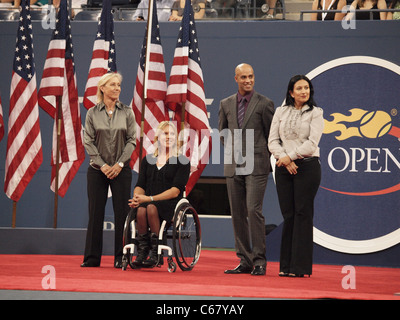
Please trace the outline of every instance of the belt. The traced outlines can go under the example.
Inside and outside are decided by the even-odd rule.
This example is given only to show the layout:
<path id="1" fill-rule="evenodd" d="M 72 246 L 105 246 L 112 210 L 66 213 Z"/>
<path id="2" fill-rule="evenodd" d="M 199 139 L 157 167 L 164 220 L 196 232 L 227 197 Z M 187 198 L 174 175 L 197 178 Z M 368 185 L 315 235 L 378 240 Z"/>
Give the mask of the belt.
<path id="1" fill-rule="evenodd" d="M 89 165 L 94 169 L 99 170 L 101 169 L 100 166 L 99 166 L 95 164 L 90 163 Z"/>
<path id="2" fill-rule="evenodd" d="M 309 157 L 301 159 L 297 159 L 293 162 L 297 163 L 301 163 L 308 162 L 313 160 L 317 160 L 320 158 L 315 156 L 313 157 Z"/>

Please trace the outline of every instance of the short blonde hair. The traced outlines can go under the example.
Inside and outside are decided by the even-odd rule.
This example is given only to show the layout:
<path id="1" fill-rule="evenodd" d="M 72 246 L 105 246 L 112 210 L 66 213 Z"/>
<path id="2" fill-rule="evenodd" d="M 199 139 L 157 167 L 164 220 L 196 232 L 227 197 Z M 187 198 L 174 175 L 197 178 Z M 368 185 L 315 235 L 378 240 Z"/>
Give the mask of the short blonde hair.
<path id="1" fill-rule="evenodd" d="M 99 79 L 97 86 L 97 95 L 96 93 L 97 99 L 97 103 L 100 103 L 104 101 L 104 95 L 100 88 L 113 78 L 116 77 L 119 81 L 121 84 L 122 80 L 122 76 L 120 73 L 116 72 L 109 72 L 105 74 Z"/>

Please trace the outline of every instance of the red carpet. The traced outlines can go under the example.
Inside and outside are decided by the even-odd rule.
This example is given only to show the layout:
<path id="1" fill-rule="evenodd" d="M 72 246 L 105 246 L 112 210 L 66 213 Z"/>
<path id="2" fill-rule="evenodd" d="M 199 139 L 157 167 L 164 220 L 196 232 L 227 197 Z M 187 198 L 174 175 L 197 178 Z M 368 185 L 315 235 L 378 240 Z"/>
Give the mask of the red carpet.
<path id="1" fill-rule="evenodd" d="M 349 274 L 342 272 L 342 266 L 314 265 L 313 275 L 309 278 L 283 278 L 278 276 L 278 263 L 272 262 L 268 263 L 266 276 L 236 275 L 226 275 L 222 272 L 227 268 L 232 268 L 236 266 L 238 261 L 234 252 L 224 251 L 203 250 L 199 262 L 191 272 L 184 272 L 179 269 L 174 273 L 168 273 L 166 265 L 161 268 L 122 271 L 112 267 L 113 257 L 107 256 L 103 257 L 102 265 L 98 268 L 80 268 L 82 256 L 40 255 L 0 255 L 0 289 L 29 290 L 43 290 L 42 279 L 50 274 L 42 272 L 42 268 L 47 265 L 54 266 L 56 291 L 126 293 L 201 296 L 300 299 L 321 299 L 325 298 L 340 299 L 381 300 L 400 300 L 400 296 L 395 294 L 400 292 L 400 269 L 390 268 L 355 267 L 355 289 L 343 289 L 341 280 Z"/>

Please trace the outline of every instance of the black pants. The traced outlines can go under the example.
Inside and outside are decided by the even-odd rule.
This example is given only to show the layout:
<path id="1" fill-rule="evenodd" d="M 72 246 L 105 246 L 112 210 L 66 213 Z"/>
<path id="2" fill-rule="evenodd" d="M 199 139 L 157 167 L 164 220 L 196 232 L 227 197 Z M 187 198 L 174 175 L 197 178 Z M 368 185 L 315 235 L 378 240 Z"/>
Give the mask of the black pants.
<path id="1" fill-rule="evenodd" d="M 236 254 L 240 260 L 240 264 L 245 267 L 251 268 L 255 266 L 266 266 L 266 252 L 265 229 L 265 221 L 262 210 L 264 195 L 268 179 L 268 174 L 262 175 L 238 175 L 226 178 L 234 233 Z"/>
<path id="2" fill-rule="evenodd" d="M 285 273 L 308 274 L 312 274 L 313 236 L 314 200 L 320 184 L 321 176 L 321 170 L 319 158 L 311 158 L 304 160 L 295 160 L 298 167 L 297 174 L 291 175 L 285 167 L 276 167 L 275 177 L 279 203 L 284 220 L 282 236 L 280 259 L 280 271 Z"/>
<path id="3" fill-rule="evenodd" d="M 96 264 L 100 264 L 103 244 L 103 228 L 105 212 L 105 208 L 108 196 L 108 189 L 111 188 L 114 214 L 115 233 L 114 254 L 116 259 L 122 257 L 122 241 L 124 224 L 129 208 L 128 201 L 131 195 L 131 190 L 132 172 L 129 167 L 125 167 L 115 179 L 109 179 L 100 171 L 89 166 L 87 173 L 87 189 L 89 204 L 89 219 L 86 238 L 86 242 L 84 258 L 84 262 Z"/>

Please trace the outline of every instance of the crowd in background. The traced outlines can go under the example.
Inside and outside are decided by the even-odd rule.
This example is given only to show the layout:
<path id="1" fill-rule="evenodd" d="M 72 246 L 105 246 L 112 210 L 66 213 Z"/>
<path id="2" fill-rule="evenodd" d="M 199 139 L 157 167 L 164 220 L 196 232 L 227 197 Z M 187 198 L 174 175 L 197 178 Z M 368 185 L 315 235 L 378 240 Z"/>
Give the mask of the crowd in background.
<path id="1" fill-rule="evenodd" d="M 360 20 L 400 20 L 400 0 L 347 0 L 313 0 L 312 7 L 311 20 L 332 20 L 353 19 L 355 14 L 355 19 Z M 284 0 L 192 0 L 192 4 L 195 15 L 195 19 L 214 18 L 226 19 L 233 18 L 251 18 L 272 20 L 277 18 L 277 14 L 283 11 Z M 157 0 L 158 16 L 159 21 L 178 21 L 182 19 L 184 4 L 185 0 Z M 115 0 L 116 7 L 125 10 L 134 11 L 130 19 L 136 21 L 146 20 L 147 14 L 148 0 Z M 99 9 L 101 4 L 101 0 L 71 0 L 72 4 L 72 12 L 73 18 L 78 11 L 87 10 Z M 48 6 L 50 1 L 56 8 L 59 4 L 60 0 L 31 0 L 32 9 Z M 0 9 L 18 8 L 21 0 L 1 0 Z M 388 12 L 388 9 L 394 9 L 399 11 Z M 354 13 L 351 9 L 357 10 Z"/>

